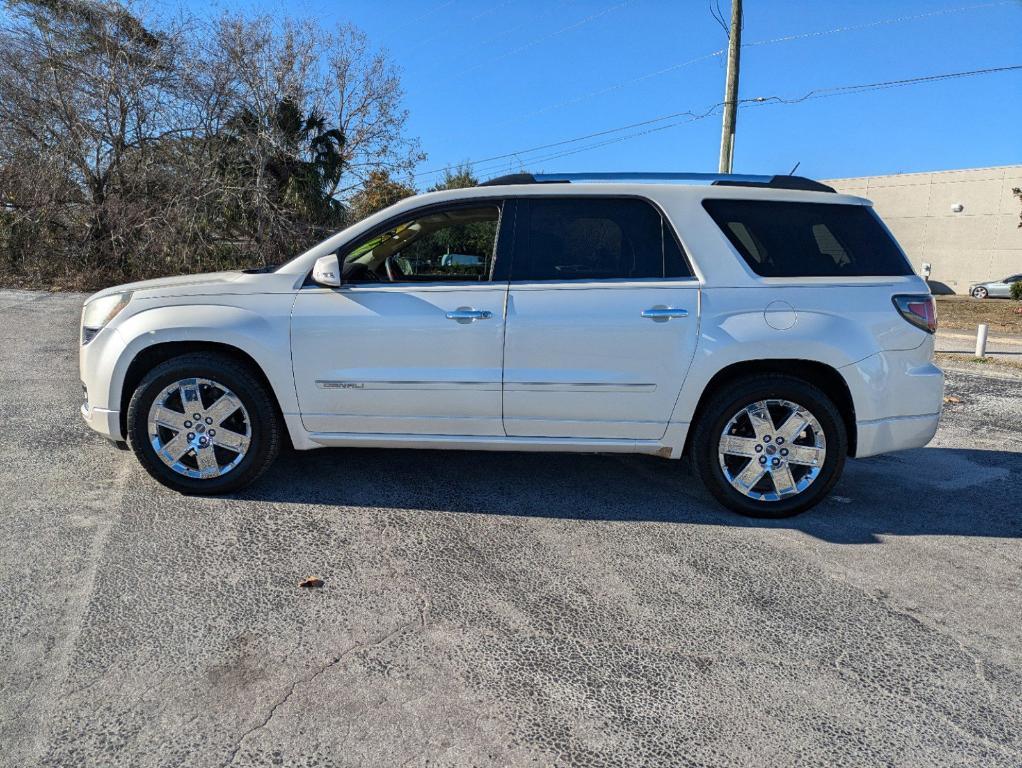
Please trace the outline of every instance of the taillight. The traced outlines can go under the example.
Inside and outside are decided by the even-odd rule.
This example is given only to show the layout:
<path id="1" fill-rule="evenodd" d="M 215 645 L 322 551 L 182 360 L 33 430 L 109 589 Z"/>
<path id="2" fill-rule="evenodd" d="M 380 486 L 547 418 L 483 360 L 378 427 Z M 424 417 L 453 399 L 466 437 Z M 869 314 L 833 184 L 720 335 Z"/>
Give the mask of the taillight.
<path id="1" fill-rule="evenodd" d="M 936 333 L 937 323 L 934 299 L 930 294 L 923 295 L 896 295 L 892 297 L 893 303 L 903 318 L 912 324 L 929 333 Z"/>

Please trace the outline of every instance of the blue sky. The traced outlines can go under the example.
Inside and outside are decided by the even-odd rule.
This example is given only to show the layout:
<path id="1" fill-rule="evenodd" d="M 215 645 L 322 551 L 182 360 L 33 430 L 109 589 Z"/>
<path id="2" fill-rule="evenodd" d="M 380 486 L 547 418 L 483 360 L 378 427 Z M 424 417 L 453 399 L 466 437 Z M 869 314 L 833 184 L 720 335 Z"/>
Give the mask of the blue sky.
<path id="1" fill-rule="evenodd" d="M 725 34 L 710 14 L 707 0 L 423 0 L 352 0 L 334 3 L 216 0 L 189 5 L 206 13 L 221 7 L 311 17 L 326 25 L 350 20 L 365 30 L 375 45 L 386 47 L 403 74 L 410 133 L 419 136 L 429 157 L 420 171 L 513 152 L 688 110 L 700 114 L 722 100 L 723 91 Z M 736 173 L 786 173 L 799 161 L 799 173 L 818 178 L 962 168 L 1022 162 L 1022 71 L 1017 71 L 806 100 L 796 104 L 744 105 L 739 115 L 735 155 Z M 799 97 L 812 90 L 1022 64 L 1022 0 L 863 1 L 746 0 L 743 43 L 742 62 L 740 97 Z M 477 166 L 483 178 L 524 166 L 533 171 L 626 170 L 716 170 L 721 132 L 718 114 L 696 121 L 683 117 Z M 678 125 L 557 158 L 548 157 L 673 123 Z M 423 173 L 415 182 L 425 187 L 435 178 Z M 726 15 L 730 1 L 720 0 Z"/>

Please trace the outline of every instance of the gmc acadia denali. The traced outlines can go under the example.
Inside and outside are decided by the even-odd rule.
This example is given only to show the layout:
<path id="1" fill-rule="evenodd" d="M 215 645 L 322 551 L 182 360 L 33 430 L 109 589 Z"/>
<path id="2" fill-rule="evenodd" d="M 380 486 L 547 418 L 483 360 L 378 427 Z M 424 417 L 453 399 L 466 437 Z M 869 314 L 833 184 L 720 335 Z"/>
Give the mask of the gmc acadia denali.
<path id="1" fill-rule="evenodd" d="M 743 514 L 770 517 L 793 515 L 818 503 L 839 479 L 846 456 L 863 457 L 927 444 L 937 429 L 944 377 L 932 361 L 936 320 L 933 299 L 870 203 L 801 177 L 634 173 L 506 176 L 475 187 L 411 197 L 356 224 L 278 268 L 150 280 L 104 290 L 87 299 L 82 314 L 80 370 L 85 390 L 84 418 L 98 433 L 128 444 L 154 479 L 184 494 L 233 492 L 264 473 L 287 438 L 297 450 L 337 446 L 644 453 L 674 459 L 687 455 L 707 488 L 723 505 Z"/>

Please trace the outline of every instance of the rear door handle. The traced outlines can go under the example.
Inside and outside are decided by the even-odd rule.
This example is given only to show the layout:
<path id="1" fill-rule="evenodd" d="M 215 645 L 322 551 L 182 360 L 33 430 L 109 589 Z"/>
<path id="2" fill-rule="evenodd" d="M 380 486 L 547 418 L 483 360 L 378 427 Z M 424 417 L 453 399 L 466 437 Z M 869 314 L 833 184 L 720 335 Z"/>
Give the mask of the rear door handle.
<path id="1" fill-rule="evenodd" d="M 683 318 L 688 316 L 688 310 L 680 308 L 674 308 L 662 306 L 658 306 L 641 311 L 641 317 L 651 319 L 657 322 L 665 322 L 673 318 Z"/>
<path id="2" fill-rule="evenodd" d="M 492 318 L 493 312 L 486 310 L 478 310 L 468 307 L 462 307 L 455 310 L 446 312 L 446 318 L 462 324 L 467 324 L 479 320 Z"/>

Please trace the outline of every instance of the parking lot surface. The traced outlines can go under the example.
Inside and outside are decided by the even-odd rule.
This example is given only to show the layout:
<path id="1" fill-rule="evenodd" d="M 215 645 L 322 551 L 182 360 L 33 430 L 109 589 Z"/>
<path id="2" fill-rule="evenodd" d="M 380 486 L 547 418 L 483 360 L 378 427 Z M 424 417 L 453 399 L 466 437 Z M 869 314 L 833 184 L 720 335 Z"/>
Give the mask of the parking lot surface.
<path id="1" fill-rule="evenodd" d="M 976 332 L 952 331 L 946 331 L 938 330 L 936 344 L 936 351 L 962 355 L 969 359 L 975 355 Z M 986 347 L 986 356 L 997 359 L 1014 360 L 1022 362 L 1022 336 L 1005 334 L 994 334 L 989 337 Z"/>
<path id="2" fill-rule="evenodd" d="M 81 295 L 0 292 L 0 766 L 443 765 L 1021 765 L 1022 754 L 1022 378 L 949 372 L 948 390 L 955 398 L 931 447 L 850 463 L 831 498 L 804 516 L 776 523 L 737 518 L 714 505 L 685 464 L 650 457 L 367 450 L 334 450 L 285 455 L 258 484 L 230 498 L 184 498 L 153 483 L 130 455 L 90 432 L 78 415 L 77 329 Z M 300 589 L 299 581 L 312 574 L 325 580 L 322 589 Z"/>

